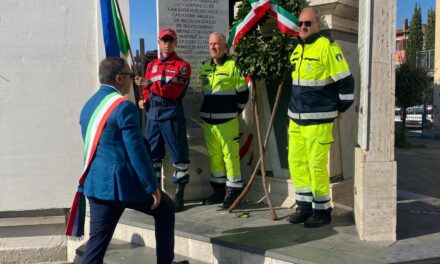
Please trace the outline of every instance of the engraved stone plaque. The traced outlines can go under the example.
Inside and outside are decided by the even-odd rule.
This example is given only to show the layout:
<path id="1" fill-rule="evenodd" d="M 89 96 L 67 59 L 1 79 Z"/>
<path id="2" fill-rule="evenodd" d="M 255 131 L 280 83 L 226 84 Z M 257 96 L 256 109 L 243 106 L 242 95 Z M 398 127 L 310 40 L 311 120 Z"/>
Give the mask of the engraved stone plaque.
<path id="1" fill-rule="evenodd" d="M 177 33 L 178 39 L 176 52 L 182 58 L 189 62 L 192 68 L 191 81 L 184 100 L 185 114 L 187 121 L 187 132 L 189 139 L 203 139 L 203 132 L 199 116 L 199 112 L 202 100 L 201 85 L 199 78 L 199 70 L 202 62 L 210 58 L 208 51 L 208 38 L 210 34 L 215 31 L 221 32 L 227 36 L 229 24 L 228 1 L 220 0 L 161 0 L 157 1 L 158 15 L 158 24 L 159 28 L 169 26 L 175 29 Z"/>

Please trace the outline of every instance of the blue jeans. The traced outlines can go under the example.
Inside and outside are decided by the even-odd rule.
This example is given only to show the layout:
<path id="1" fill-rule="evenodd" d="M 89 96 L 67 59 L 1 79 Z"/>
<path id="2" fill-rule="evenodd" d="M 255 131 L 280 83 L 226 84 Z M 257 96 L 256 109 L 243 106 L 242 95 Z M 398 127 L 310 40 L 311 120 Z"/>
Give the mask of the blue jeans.
<path id="1" fill-rule="evenodd" d="M 82 261 L 83 264 L 102 264 L 106 250 L 110 242 L 117 224 L 125 208 L 129 208 L 153 216 L 155 220 L 156 254 L 158 264 L 171 264 L 174 258 L 174 234 L 175 216 L 174 203 L 166 194 L 162 193 L 161 202 L 157 209 L 151 210 L 150 208 L 153 202 L 152 198 L 148 199 L 145 203 L 138 203 L 118 201 L 110 201 L 102 200 L 92 197 L 88 197 L 90 208 L 90 237 Z"/>

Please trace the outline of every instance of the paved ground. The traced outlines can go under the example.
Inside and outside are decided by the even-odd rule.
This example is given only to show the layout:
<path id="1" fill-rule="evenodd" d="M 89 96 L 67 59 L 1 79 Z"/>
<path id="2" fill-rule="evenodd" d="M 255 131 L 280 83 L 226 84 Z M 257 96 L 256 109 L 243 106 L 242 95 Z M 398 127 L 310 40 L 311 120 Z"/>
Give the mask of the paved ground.
<path id="1" fill-rule="evenodd" d="M 398 200 L 397 239 L 417 239 L 418 237 L 433 236 L 439 244 L 440 242 L 440 140 L 433 140 L 414 137 L 408 138 L 411 143 L 425 144 L 426 148 L 402 149 L 396 149 L 395 154 L 398 170 Z"/>
<path id="2" fill-rule="evenodd" d="M 440 140 L 433 140 L 411 137 L 407 139 L 412 143 L 425 144 L 426 148 L 402 149 L 396 148 L 395 153 L 398 169 L 398 189 L 402 190 L 434 197 L 440 199 Z"/>
<path id="3" fill-rule="evenodd" d="M 411 200 L 401 200 L 398 205 L 398 232 L 399 240 L 394 244 L 370 243 L 359 241 L 351 214 L 334 218 L 330 225 L 313 230 L 307 229 L 300 225 L 293 225 L 287 222 L 285 218 L 292 211 L 288 209 L 277 208 L 277 213 L 281 220 L 271 222 L 269 212 L 264 208 L 256 209 L 254 205 L 243 204 L 242 208 L 251 213 L 249 218 L 239 218 L 234 214 L 230 214 L 220 209 L 216 206 L 203 206 L 199 204 L 191 204 L 187 210 L 177 214 L 176 223 L 176 234 L 183 236 L 251 252 L 294 263 L 440 263 L 440 224 L 439 210 L 421 200 L 414 201 L 412 196 Z M 120 222 L 150 229 L 152 225 L 152 219 L 132 211 L 127 211 Z M 412 262 L 417 260 L 422 262 Z"/>
<path id="4" fill-rule="evenodd" d="M 33 263 L 36 264 L 72 264 L 71 262 L 63 261 L 55 261 L 53 262 L 45 262 Z"/>
<path id="5" fill-rule="evenodd" d="M 156 253 L 155 249 L 141 246 L 134 245 L 117 239 L 112 239 L 111 243 L 107 249 L 104 261 L 104 264 L 133 264 L 152 263 L 156 263 Z M 180 264 L 207 264 L 202 262 L 195 260 L 176 254 L 173 263 Z M 79 259 L 83 256 L 85 248 L 85 244 L 76 250 L 78 260 L 74 261 L 79 264 Z M 36 263 L 39 264 L 70 264 L 67 262 L 65 263 Z M 185 260 L 189 262 L 181 262 Z"/>
<path id="6" fill-rule="evenodd" d="M 285 218 L 292 210 L 278 207 L 277 214 L 281 218 L 278 222 L 270 220 L 270 214 L 268 210 L 252 204 L 241 204 L 241 209 L 250 213 L 249 218 L 239 218 L 234 214 L 230 214 L 216 206 L 203 206 L 199 203 L 187 204 L 187 210 L 176 215 L 176 234 L 182 236 L 264 255 L 277 259 L 295 263 L 419 263 L 424 264 L 440 262 L 440 141 L 412 138 L 411 142 L 427 144 L 427 148 L 415 149 L 396 149 L 396 158 L 398 166 L 397 242 L 391 244 L 364 242 L 359 240 L 351 213 L 335 217 L 330 225 L 313 230 L 305 228 L 301 225 L 293 225 L 287 222 Z M 127 209 L 120 222 L 149 229 L 153 228 L 152 218 Z"/>
<path id="7" fill-rule="evenodd" d="M 181 235 L 253 252 L 291 262 L 334 263 L 440 263 L 440 141 L 417 138 L 410 138 L 412 143 L 424 143 L 427 148 L 411 149 L 396 149 L 396 159 L 398 167 L 397 242 L 390 245 L 378 243 L 370 243 L 359 241 L 351 212 L 339 217 L 334 217 L 331 225 L 314 230 L 306 229 L 299 225 L 293 225 L 286 222 L 285 217 L 293 211 L 281 208 L 277 209 L 277 214 L 281 219 L 275 222 L 270 220 L 269 212 L 264 208 L 258 208 L 253 204 L 244 204 L 241 208 L 251 213 L 249 218 L 239 218 L 233 214 L 229 214 L 215 206 L 203 206 L 197 203 L 190 204 L 187 210 L 177 214 L 176 225 L 176 233 Z M 128 210 L 121 221 L 148 228 L 152 223 L 151 219 Z"/>

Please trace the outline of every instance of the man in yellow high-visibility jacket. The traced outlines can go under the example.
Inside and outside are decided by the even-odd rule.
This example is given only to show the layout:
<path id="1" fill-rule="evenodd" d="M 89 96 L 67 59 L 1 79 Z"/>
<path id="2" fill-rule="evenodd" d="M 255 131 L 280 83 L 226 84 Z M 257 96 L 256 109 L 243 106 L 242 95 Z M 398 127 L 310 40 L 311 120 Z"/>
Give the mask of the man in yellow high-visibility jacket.
<path id="1" fill-rule="evenodd" d="M 319 14 L 312 8 L 304 8 L 299 17 L 299 23 L 300 43 L 296 47 L 290 58 L 292 66 L 292 92 L 288 112 L 290 118 L 288 131 L 289 137 L 289 150 L 288 157 L 290 174 L 295 187 L 296 201 L 298 206 L 296 212 L 287 218 L 292 224 L 303 223 L 305 227 L 317 227 L 331 222 L 331 215 L 332 205 L 330 199 L 329 177 L 327 168 L 330 146 L 333 141 L 332 131 L 334 119 L 350 107 L 354 99 L 354 80 L 347 63 L 338 44 L 332 40 L 320 34 L 320 25 Z"/>
<path id="2" fill-rule="evenodd" d="M 240 169 L 239 144 L 239 124 L 238 117 L 245 107 L 249 96 L 249 91 L 245 79 L 241 74 L 234 61 L 226 55 L 227 45 L 225 35 L 214 31 L 209 38 L 209 52 L 212 58 L 203 63 L 200 70 L 200 75 L 204 98 L 200 113 L 203 123 L 205 142 L 211 163 L 211 173 L 210 182 L 214 191 L 212 195 L 204 201 L 207 204 L 223 203 L 222 208 L 228 208 L 242 191 L 243 185 Z"/>

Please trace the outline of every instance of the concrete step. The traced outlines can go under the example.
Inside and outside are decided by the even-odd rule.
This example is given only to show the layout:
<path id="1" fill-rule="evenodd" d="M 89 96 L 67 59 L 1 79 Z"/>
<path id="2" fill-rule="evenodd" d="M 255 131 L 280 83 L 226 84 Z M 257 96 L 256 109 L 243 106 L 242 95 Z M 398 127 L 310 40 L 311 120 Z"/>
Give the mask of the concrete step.
<path id="1" fill-rule="evenodd" d="M 303 242 L 295 242 L 294 239 L 307 232 L 303 228 L 294 226 L 283 221 L 273 222 L 270 218 L 270 214 L 265 206 L 245 203 L 241 205 L 246 207 L 250 218 L 239 218 L 234 213 L 230 214 L 217 205 L 203 206 L 199 203 L 187 203 L 186 205 L 187 210 L 176 215 L 175 238 L 175 254 L 190 259 L 192 263 L 233 264 L 256 263 L 284 264 L 291 263 L 320 263 L 311 261 L 305 261 L 301 258 L 296 257 L 296 252 L 292 254 L 286 253 L 285 248 L 292 244 L 299 244 Z M 132 210 L 126 210 L 120 220 L 112 238 L 127 242 L 134 247 L 139 246 L 155 248 L 154 218 Z M 83 245 L 87 239 L 87 235 L 82 242 L 68 240 L 68 260 L 79 264 L 79 254 L 74 250 Z M 282 220 L 290 210 L 278 208 L 278 215 Z M 85 234 L 89 234 L 88 225 L 85 225 Z M 346 222 L 345 218 L 334 222 Z M 273 231 L 275 239 L 271 239 Z M 127 261 L 126 264 L 136 263 Z M 85 223 L 89 222 L 88 216 Z"/>
<path id="2" fill-rule="evenodd" d="M 237 209 L 237 213 L 246 212 L 248 217 L 240 217 L 241 214 L 229 213 L 218 205 L 203 205 L 199 202 L 185 202 L 185 210 L 176 214 L 175 235 L 175 253 L 204 263 L 221 264 L 246 264 L 250 263 L 281 264 L 293 263 L 300 264 L 327 263 L 350 264 L 415 263 L 440 263 L 440 255 L 439 230 L 438 226 L 431 224 L 439 222 L 437 211 L 433 206 L 425 209 L 418 203 L 410 203 L 398 204 L 398 216 L 403 217 L 400 221 L 400 228 L 411 228 L 412 232 L 401 240 L 394 243 L 386 242 L 366 242 L 359 239 L 352 213 L 349 206 L 344 205 L 339 214 L 334 214 L 330 224 L 316 229 L 309 229 L 300 224 L 296 225 L 288 223 L 285 218 L 295 210 L 277 207 L 278 221 L 272 221 L 270 213 L 265 205 L 243 202 Z M 129 244 L 151 248 L 155 248 L 154 219 L 150 216 L 131 210 L 126 210 L 120 220 L 112 238 L 124 241 Z M 82 241 L 68 241 L 68 251 L 75 251 L 74 242 L 78 247 L 87 241 L 87 237 Z M 134 260 L 124 262 L 128 264 L 140 262 Z M 426 211 L 430 214 L 418 215 Z M 84 233 L 88 234 L 88 225 Z M 87 217 L 86 223 L 90 222 Z"/>
<path id="3" fill-rule="evenodd" d="M 109 264 L 114 264 L 149 263 L 156 263 L 156 253 L 154 248 L 146 247 L 137 245 L 124 241 L 116 239 L 113 239 L 110 244 L 104 259 L 104 263 Z M 187 261 L 191 264 L 206 264 L 203 262 L 188 258 L 182 255 L 176 254 L 174 261 L 176 262 L 183 261 Z M 85 243 L 76 250 L 77 256 L 73 263 L 80 263 L 85 249 L 86 243 Z"/>
<path id="4" fill-rule="evenodd" d="M 0 248 L 0 263 L 5 264 L 20 264 L 29 263 L 50 262 L 55 261 L 66 260 L 67 248 L 65 243 L 58 246 L 44 246 L 24 247 L 4 248 Z"/>
<path id="5" fill-rule="evenodd" d="M 42 262 L 32 263 L 35 264 L 73 264 L 72 262 L 64 261 L 51 261 L 49 262 Z"/>
<path id="6" fill-rule="evenodd" d="M 30 211 L 0 212 L 0 263 L 4 264 L 21 263 L 31 263 L 61 261 L 66 261 L 67 257 L 67 245 L 65 237 L 63 235 L 65 227 L 65 220 L 66 218 L 64 209 L 55 209 L 51 210 L 34 210 Z"/>

